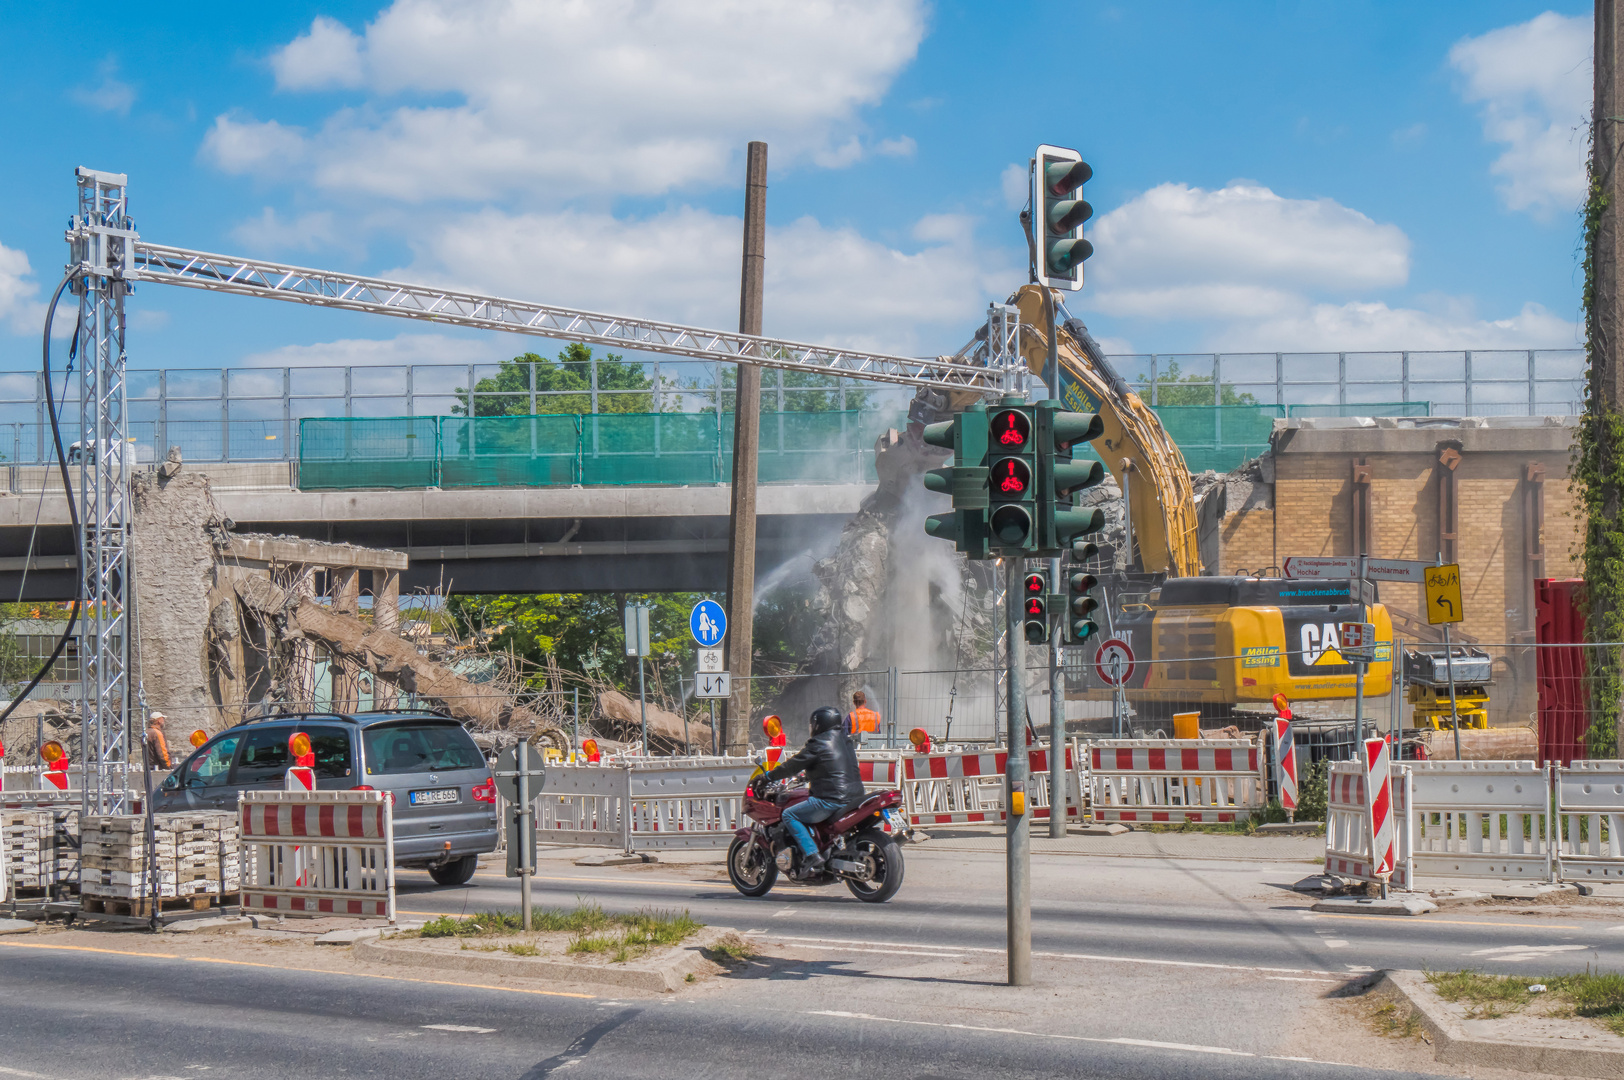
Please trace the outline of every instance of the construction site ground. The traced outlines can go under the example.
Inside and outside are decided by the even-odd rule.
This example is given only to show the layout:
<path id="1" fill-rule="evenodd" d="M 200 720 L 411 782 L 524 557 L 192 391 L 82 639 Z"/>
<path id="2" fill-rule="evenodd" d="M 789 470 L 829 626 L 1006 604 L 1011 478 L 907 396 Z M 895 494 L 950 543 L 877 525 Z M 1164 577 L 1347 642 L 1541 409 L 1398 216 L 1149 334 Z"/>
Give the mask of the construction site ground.
<path id="1" fill-rule="evenodd" d="M 1376 970 L 1478 968 L 1510 974 L 1624 968 L 1624 896 L 1547 895 L 1531 901 L 1493 900 L 1491 883 L 1458 883 L 1482 894 L 1419 918 L 1319 914 L 1291 885 L 1317 871 L 1322 839 L 1132 832 L 1112 837 L 1033 838 L 1034 986 L 1005 987 L 1002 835 L 950 829 L 906 850 L 908 878 L 892 903 L 864 906 L 841 887 L 778 886 L 765 899 L 746 900 L 729 886 L 718 851 L 662 853 L 658 864 L 575 866 L 591 849 L 543 848 L 534 887 L 537 905 L 569 909 L 584 900 L 618 912 L 684 908 L 706 925 L 737 929 L 757 955 L 738 962 L 719 954 L 674 992 L 373 962 L 350 946 L 315 943 L 324 932 L 359 928 L 356 920 L 259 920 L 256 928 L 155 933 L 107 928 L 49 928 L 0 938 L 0 988 L 12 1004 L 0 1032 L 0 1052 L 13 1076 L 182 1075 L 200 1065 L 257 1077 L 254 1048 L 283 1037 L 308 1047 L 314 1066 L 361 1040 L 371 1056 L 345 1061 L 346 1075 L 545 1076 L 568 1058 L 572 1077 L 660 1075 L 760 1076 L 754 1056 L 799 1047 L 830 1062 L 908 1060 L 914 1076 L 974 1076 L 995 1064 L 1007 1075 L 1363 1075 L 1362 1069 L 1466 1076 L 1466 1068 L 1438 1062 L 1421 1034 L 1381 1035 L 1381 1001 L 1365 992 Z M 157 1024 L 164 1036 L 131 1051 L 125 1073 L 29 1031 L 94 980 L 110 1003 L 95 1025 Z M 467 887 L 438 887 L 422 872 L 399 873 L 399 918 L 404 922 L 518 906 L 518 886 L 492 858 Z M 1474 1065 L 1474 1076 L 1528 1075 Z"/>

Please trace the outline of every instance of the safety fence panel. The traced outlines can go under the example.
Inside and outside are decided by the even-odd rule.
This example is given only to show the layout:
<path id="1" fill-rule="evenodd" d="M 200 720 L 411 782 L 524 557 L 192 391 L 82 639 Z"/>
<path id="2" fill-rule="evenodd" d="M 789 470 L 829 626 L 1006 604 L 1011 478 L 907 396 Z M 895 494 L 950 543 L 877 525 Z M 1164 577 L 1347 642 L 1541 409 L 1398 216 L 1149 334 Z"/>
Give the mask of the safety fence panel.
<path id="1" fill-rule="evenodd" d="M 910 825 L 975 824 L 995 824 L 1005 820 L 1004 772 L 1007 766 L 1007 749 L 996 748 L 983 751 L 905 755 L 903 762 L 903 783 L 904 807 Z M 1028 816 L 1036 820 L 1049 820 L 1052 804 L 1049 783 L 1049 759 L 1047 749 L 1029 749 Z M 1066 772 L 1071 790 L 1066 793 L 1066 818 L 1077 821 L 1082 813 L 1081 784 L 1075 770 L 1077 759 L 1072 747 L 1066 748 Z"/>
<path id="2" fill-rule="evenodd" d="M 904 754 L 899 752 L 858 751 L 860 776 L 866 793 L 870 794 L 887 790 L 900 790 L 903 786 Z"/>
<path id="3" fill-rule="evenodd" d="M 391 418 L 316 418 L 300 420 L 299 484 L 302 490 L 319 490 L 376 488 L 397 489 L 439 486 L 441 450 L 439 444 L 440 425 L 437 417 L 395 417 Z"/>
<path id="4" fill-rule="evenodd" d="M 1244 740 L 1112 740 L 1093 743 L 1088 749 L 1093 819 L 1097 822 L 1158 823 L 1220 823 L 1240 821 L 1265 809 L 1267 789 L 1262 748 Z"/>
<path id="5" fill-rule="evenodd" d="M 725 848 L 743 823 L 742 797 L 758 762 L 749 758 L 714 758 L 706 759 L 678 759 L 675 765 L 642 761 L 607 765 L 548 765 L 542 794 L 537 799 L 537 835 L 540 842 L 582 846 L 617 846 L 626 851 Z"/>
<path id="6" fill-rule="evenodd" d="M 1410 848 L 1417 876 L 1488 878 L 1531 881 L 1549 881 L 1553 868 L 1549 813 L 1548 771 L 1532 761 L 1464 761 L 1411 762 L 1412 835 Z"/>
<path id="7" fill-rule="evenodd" d="M 392 803 L 386 792 L 340 791 L 246 792 L 239 796 L 242 911 L 280 914 L 329 915 L 395 920 L 395 872 Z"/>
<path id="8" fill-rule="evenodd" d="M 1369 883 L 1380 883 L 1383 879 L 1375 873 L 1371 852 L 1371 809 L 1366 797 L 1367 767 L 1360 761 L 1332 762 L 1328 777 L 1325 868 L 1328 874 Z M 1392 812 L 1395 824 L 1395 864 L 1387 883 L 1407 890 L 1416 876 L 1411 860 L 1410 765 L 1391 767 Z"/>
<path id="9" fill-rule="evenodd" d="M 1624 760 L 1574 760 L 1569 767 L 1555 769 L 1557 827 L 1554 857 L 1562 881 L 1624 880 Z"/>

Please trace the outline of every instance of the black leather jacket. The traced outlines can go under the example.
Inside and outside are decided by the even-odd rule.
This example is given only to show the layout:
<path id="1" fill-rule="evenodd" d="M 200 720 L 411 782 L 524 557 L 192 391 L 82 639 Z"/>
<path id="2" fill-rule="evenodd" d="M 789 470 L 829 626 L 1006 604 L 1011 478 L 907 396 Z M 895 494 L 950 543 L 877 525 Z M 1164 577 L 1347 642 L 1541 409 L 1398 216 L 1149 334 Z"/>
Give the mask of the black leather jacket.
<path id="1" fill-rule="evenodd" d="M 850 741 L 838 726 L 812 735 L 802 749 L 766 774 L 765 779 L 774 779 L 805 771 L 808 777 L 811 796 L 848 806 L 854 806 L 862 801 L 865 795 L 855 750 Z"/>

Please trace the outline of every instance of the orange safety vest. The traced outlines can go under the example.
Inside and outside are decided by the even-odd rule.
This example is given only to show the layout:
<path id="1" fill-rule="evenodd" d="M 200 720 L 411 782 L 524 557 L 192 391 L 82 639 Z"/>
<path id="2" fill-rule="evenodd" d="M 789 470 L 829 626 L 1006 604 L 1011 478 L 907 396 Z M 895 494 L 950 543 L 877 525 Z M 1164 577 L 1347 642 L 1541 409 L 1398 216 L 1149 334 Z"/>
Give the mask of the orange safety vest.
<path id="1" fill-rule="evenodd" d="M 853 710 L 847 717 L 847 734 L 878 732 L 880 717 L 878 713 L 866 707 L 861 707 Z"/>

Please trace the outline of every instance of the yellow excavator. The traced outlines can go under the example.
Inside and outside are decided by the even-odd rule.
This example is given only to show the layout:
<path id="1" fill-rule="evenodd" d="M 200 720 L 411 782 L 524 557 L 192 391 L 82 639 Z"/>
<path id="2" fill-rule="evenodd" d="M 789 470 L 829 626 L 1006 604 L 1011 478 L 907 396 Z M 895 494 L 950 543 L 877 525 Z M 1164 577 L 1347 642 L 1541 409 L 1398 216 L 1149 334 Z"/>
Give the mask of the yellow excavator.
<path id="1" fill-rule="evenodd" d="M 1066 409 L 1099 414 L 1104 430 L 1092 445 L 1122 491 L 1125 504 L 1125 575 L 1098 572 L 1107 592 L 1102 632 L 1129 645 L 1136 661 L 1125 682 L 1128 699 L 1142 719 L 1161 719 L 1180 711 L 1199 711 L 1207 719 L 1247 719 L 1266 715 L 1276 692 L 1293 703 L 1353 699 L 1355 667 L 1340 654 L 1340 622 L 1372 622 L 1378 644 L 1365 676 L 1366 695 L 1388 694 L 1393 676 L 1392 620 L 1371 589 L 1352 580 L 1300 581 L 1281 577 L 1217 576 L 1224 485 L 1220 483 L 1198 507 L 1185 459 L 1153 411 L 1113 368 L 1079 319 L 1060 321 L 1056 351 L 1061 371 L 1061 393 Z M 1032 374 L 1043 376 L 1049 356 L 1047 299 L 1041 286 L 1027 285 L 1009 299 L 1020 311 L 1022 353 Z"/>

